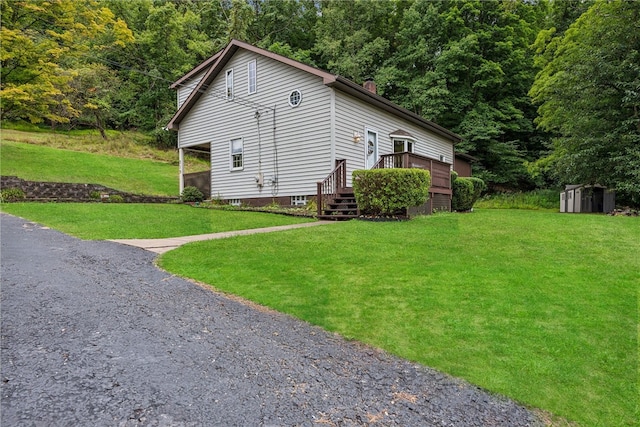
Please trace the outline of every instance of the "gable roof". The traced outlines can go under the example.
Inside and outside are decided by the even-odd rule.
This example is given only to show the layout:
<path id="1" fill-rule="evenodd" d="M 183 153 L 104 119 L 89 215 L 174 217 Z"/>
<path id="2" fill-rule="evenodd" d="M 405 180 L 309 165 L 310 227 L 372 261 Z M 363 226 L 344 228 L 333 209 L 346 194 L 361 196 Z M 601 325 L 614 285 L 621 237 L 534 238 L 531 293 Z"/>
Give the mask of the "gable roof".
<path id="1" fill-rule="evenodd" d="M 186 85 L 189 80 L 190 80 L 204 70 L 206 70 L 213 63 L 218 59 L 222 52 L 220 51 L 214 55 L 203 62 L 194 68 L 175 82 L 169 87 L 172 89 L 177 89 L 178 87 Z"/>
<path id="2" fill-rule="evenodd" d="M 463 140 L 460 136 L 406 109 L 395 104 L 388 100 L 341 76 L 327 72 L 300 62 L 237 40 L 233 39 L 224 49 L 208 59 L 171 85 L 171 88 L 177 88 L 204 70 L 208 69 L 198 84 L 178 110 L 167 125 L 168 129 L 177 130 L 179 124 L 204 93 L 210 84 L 239 49 L 244 49 L 285 64 L 321 78 L 324 85 L 341 91 L 388 112 L 447 138 L 455 143 Z"/>

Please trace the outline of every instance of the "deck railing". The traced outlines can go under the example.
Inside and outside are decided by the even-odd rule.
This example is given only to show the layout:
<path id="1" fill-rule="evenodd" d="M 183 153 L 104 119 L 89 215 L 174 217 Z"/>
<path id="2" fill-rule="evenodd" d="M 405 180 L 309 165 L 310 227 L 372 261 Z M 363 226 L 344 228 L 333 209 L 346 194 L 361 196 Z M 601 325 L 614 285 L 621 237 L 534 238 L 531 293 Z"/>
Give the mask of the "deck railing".
<path id="1" fill-rule="evenodd" d="M 451 194 L 451 173 L 450 164 L 424 156 L 408 152 L 400 152 L 391 154 L 381 155 L 379 160 L 372 168 L 417 168 L 429 170 L 431 174 L 431 186 L 429 191 L 432 193 Z"/>
<path id="2" fill-rule="evenodd" d="M 330 201 L 336 198 L 339 192 L 346 187 L 347 180 L 346 173 L 346 160 L 342 159 L 336 161 L 336 167 L 324 180 L 317 183 L 317 212 L 318 216 L 322 215 L 324 210 Z"/>
<path id="3" fill-rule="evenodd" d="M 431 186 L 429 189 L 429 193 L 451 195 L 451 164 L 413 153 L 407 152 L 400 152 L 391 154 L 381 155 L 380 158 L 373 168 L 417 168 L 429 170 L 431 175 Z M 330 202 L 338 197 L 338 194 L 346 188 L 347 179 L 346 172 L 346 160 L 336 160 L 336 167 L 324 180 L 317 183 L 317 212 L 320 217 L 323 213 Z"/>

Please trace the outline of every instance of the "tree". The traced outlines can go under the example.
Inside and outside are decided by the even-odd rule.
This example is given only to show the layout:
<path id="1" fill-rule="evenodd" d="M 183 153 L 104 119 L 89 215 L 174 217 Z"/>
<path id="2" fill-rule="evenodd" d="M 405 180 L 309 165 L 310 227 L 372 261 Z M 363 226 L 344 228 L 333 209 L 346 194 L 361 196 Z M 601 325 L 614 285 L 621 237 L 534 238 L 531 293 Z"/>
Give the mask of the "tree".
<path id="1" fill-rule="evenodd" d="M 372 76 L 390 54 L 394 36 L 403 10 L 407 3 L 402 1 L 368 1 L 364 0 L 344 1 L 336 1 L 326 0 L 321 3 L 321 17 L 318 21 L 316 28 L 317 39 L 314 50 L 317 56 L 317 63 L 334 73 L 340 74 L 359 83 Z"/>
<path id="2" fill-rule="evenodd" d="M 275 44 L 289 46 L 292 52 L 303 51 L 308 55 L 313 47 L 316 37 L 316 25 L 319 9 L 316 0 L 251 0 L 254 10 L 254 18 L 248 27 L 249 38 L 254 41 L 260 46 L 265 48 Z"/>
<path id="3" fill-rule="evenodd" d="M 117 51 L 102 55 L 100 59 L 111 68 L 117 71 L 122 84 L 116 89 L 119 93 L 115 97 L 116 121 L 124 127 L 134 127 L 153 132 L 159 145 L 173 146 L 175 134 L 163 131 L 163 128 L 175 111 L 175 93 L 169 89 L 170 84 L 225 44 L 227 40 L 220 40 L 218 31 L 213 38 L 206 33 L 222 23 L 219 6 L 211 2 L 183 1 L 179 2 L 140 0 L 133 2 L 115 1 L 108 3 L 119 17 L 126 21 L 133 31 L 135 42 Z"/>
<path id="4" fill-rule="evenodd" d="M 91 0 L 51 0 L 46 3 L 32 0 L 17 1 L 1 0 L 2 10 L 0 36 L 0 58 L 2 69 L 1 73 L 0 96 L 2 102 L 1 119 L 27 119 L 36 124 L 47 119 L 53 123 L 65 123 L 80 113 L 65 95 L 71 90 L 69 85 L 77 73 L 73 69 L 92 52 L 100 52 L 115 46 L 123 46 L 132 41 L 132 36 L 124 21 L 116 19 L 110 10 Z"/>
<path id="5" fill-rule="evenodd" d="M 75 75 L 70 84 L 70 91 L 65 96 L 78 112 L 77 116 L 70 121 L 93 127 L 99 131 L 103 139 L 107 139 L 106 130 L 114 118 L 115 114 L 114 104 L 117 97 L 117 89 L 120 85 L 120 81 L 115 72 L 102 64 L 88 64 L 75 70 Z"/>
<path id="6" fill-rule="evenodd" d="M 536 44 L 544 65 L 529 93 L 539 106 L 537 123 L 542 128 L 558 135 L 554 140 L 553 166 L 562 183 L 600 184 L 616 188 L 628 202 L 639 205 L 640 199 L 640 2 L 598 1 L 585 12 L 565 33 L 561 39 L 553 39 L 553 32 L 542 33 Z"/>
<path id="7" fill-rule="evenodd" d="M 475 1 L 444 1 L 436 2 L 417 0 L 404 12 L 396 40 L 396 50 L 375 74 L 381 92 L 399 104 L 460 134 L 465 139 L 456 149 L 481 159 L 475 171 L 491 186 L 518 188 L 527 182 L 528 176 L 523 163 L 532 144 L 533 122 L 535 113 L 527 93 L 535 75 L 532 54 L 529 48 L 542 24 L 544 8 L 524 2 Z"/>

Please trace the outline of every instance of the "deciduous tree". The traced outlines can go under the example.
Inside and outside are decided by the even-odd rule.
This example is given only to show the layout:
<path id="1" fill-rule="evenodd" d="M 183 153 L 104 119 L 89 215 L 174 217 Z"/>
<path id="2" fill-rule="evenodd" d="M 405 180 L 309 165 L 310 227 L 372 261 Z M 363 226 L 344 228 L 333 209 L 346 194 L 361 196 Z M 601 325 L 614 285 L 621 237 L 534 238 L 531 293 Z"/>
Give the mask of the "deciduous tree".
<path id="1" fill-rule="evenodd" d="M 617 188 L 630 203 L 640 204 L 640 2 L 598 1 L 569 28 L 561 39 L 552 39 L 552 32 L 543 33 L 540 37 L 546 37 L 549 43 L 539 39 L 537 43 L 539 55 L 543 56 L 544 66 L 538 74 L 530 92 L 539 107 L 538 125 L 558 135 L 554 140 L 553 167 L 563 183 L 601 184 Z"/>
<path id="2" fill-rule="evenodd" d="M 74 70 L 76 64 L 83 61 L 89 52 L 101 52 L 113 46 L 122 46 L 134 40 L 124 21 L 115 18 L 109 9 L 92 0 L 61 0 L 37 1 L 31 0 L 17 1 L 1 0 L 2 10 L 0 36 L 0 58 L 2 69 L 1 73 L 0 96 L 2 103 L 1 118 L 6 119 L 27 119 L 35 123 L 48 120 L 54 123 L 64 123 L 77 116 L 79 111 L 66 96 L 70 83 L 76 74 Z"/>
<path id="3" fill-rule="evenodd" d="M 462 135 L 465 141 L 456 148 L 481 159 L 475 170 L 492 186 L 519 187 L 527 176 L 523 163 L 531 141 L 535 111 L 531 106 L 527 93 L 535 74 L 530 46 L 540 28 L 544 10 L 535 5 L 519 2 L 477 1 L 446 1 L 436 2 L 417 0 L 404 12 L 396 43 L 396 51 L 375 74 L 382 92 L 396 102 Z"/>

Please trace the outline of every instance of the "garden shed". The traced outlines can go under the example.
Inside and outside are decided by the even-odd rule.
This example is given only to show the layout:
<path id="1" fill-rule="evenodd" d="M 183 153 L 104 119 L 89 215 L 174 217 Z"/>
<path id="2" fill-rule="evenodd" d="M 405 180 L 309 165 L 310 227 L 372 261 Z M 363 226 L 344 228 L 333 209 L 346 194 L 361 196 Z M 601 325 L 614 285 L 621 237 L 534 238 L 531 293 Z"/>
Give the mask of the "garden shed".
<path id="1" fill-rule="evenodd" d="M 566 185 L 565 190 L 560 193 L 560 213 L 607 213 L 615 210 L 615 191 L 599 185 L 582 185 Z"/>

